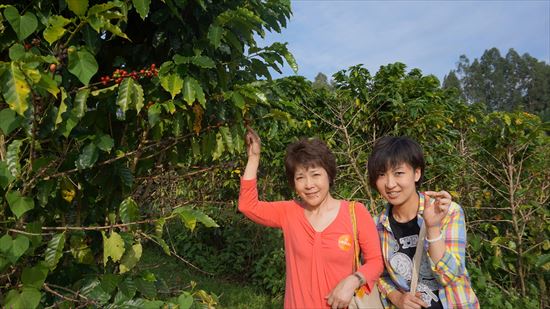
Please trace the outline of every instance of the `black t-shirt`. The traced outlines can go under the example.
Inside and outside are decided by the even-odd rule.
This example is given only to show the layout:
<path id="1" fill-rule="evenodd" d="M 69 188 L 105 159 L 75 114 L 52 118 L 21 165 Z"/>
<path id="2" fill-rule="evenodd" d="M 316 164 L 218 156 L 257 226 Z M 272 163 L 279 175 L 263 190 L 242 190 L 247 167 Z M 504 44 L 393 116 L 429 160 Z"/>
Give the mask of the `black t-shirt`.
<path id="1" fill-rule="evenodd" d="M 390 207 L 389 221 L 391 229 L 397 242 L 397 247 L 391 249 L 390 258 L 390 264 L 395 271 L 408 280 L 410 285 L 412 274 L 413 259 L 416 249 L 420 228 L 417 221 L 417 216 L 408 222 L 404 223 L 397 222 L 394 218 Z M 426 303 L 430 304 L 429 309 L 443 309 L 439 294 L 438 289 L 439 285 L 432 272 L 430 262 L 426 254 L 423 254 L 420 267 L 417 291 L 421 292 L 421 299 Z"/>

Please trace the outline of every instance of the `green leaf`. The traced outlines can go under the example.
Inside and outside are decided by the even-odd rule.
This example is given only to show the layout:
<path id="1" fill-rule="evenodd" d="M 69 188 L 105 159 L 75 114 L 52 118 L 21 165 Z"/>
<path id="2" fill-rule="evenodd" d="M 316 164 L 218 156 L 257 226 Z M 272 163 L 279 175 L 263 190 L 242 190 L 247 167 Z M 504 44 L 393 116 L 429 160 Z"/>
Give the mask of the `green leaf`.
<path id="1" fill-rule="evenodd" d="M 67 95 L 66 91 L 62 88 L 61 89 L 62 96 L 61 97 L 61 102 L 58 109 L 56 118 L 55 123 L 56 128 L 59 124 L 63 122 L 63 115 L 67 110 L 67 105 L 66 103 Z"/>
<path id="2" fill-rule="evenodd" d="M 292 69 L 295 74 L 299 73 L 298 72 L 298 65 L 293 55 L 287 50 L 282 54 L 287 62 Z"/>
<path id="3" fill-rule="evenodd" d="M 52 15 L 48 20 L 48 24 L 46 28 L 43 33 L 43 35 L 47 42 L 51 45 L 62 37 L 66 32 L 65 26 L 70 23 L 70 20 L 62 16 L 58 15 Z"/>
<path id="4" fill-rule="evenodd" d="M 120 268 L 119 266 L 120 272 L 121 274 L 126 272 L 132 269 L 137 263 L 140 259 L 142 254 L 142 246 L 140 243 L 136 243 L 129 249 L 131 250 L 127 250 L 120 263 Z"/>
<path id="5" fill-rule="evenodd" d="M 24 197 L 17 191 L 7 192 L 6 196 L 9 206 L 12 212 L 18 220 L 25 213 L 34 208 L 34 200 L 29 197 Z"/>
<path id="6" fill-rule="evenodd" d="M 235 149 L 233 143 L 233 139 L 230 131 L 228 127 L 227 127 L 224 126 L 219 128 L 220 132 L 227 150 L 231 153 L 234 154 Z"/>
<path id="7" fill-rule="evenodd" d="M 193 303 L 193 298 L 191 294 L 187 292 L 183 292 L 177 299 L 178 303 L 180 309 L 190 309 Z"/>
<path id="8" fill-rule="evenodd" d="M 2 87 L 2 93 L 4 97 L 10 108 L 19 114 L 19 115 L 24 116 L 24 114 L 28 108 L 28 102 L 29 96 L 31 89 L 27 82 L 23 73 L 16 62 L 11 62 L 7 67 L 7 69 L 3 75 L 2 83 L 5 87 Z"/>
<path id="9" fill-rule="evenodd" d="M 242 110 L 244 110 L 245 106 L 245 101 L 243 97 L 240 93 L 237 92 L 233 92 L 231 96 L 231 98 L 235 106 Z"/>
<path id="10" fill-rule="evenodd" d="M 119 89 L 117 99 L 117 104 L 120 108 L 123 114 L 125 115 L 126 111 L 131 108 L 135 108 L 138 113 L 143 106 L 144 99 L 143 94 L 143 89 L 139 83 L 132 78 L 125 78 L 121 83 Z"/>
<path id="11" fill-rule="evenodd" d="M 223 31 L 223 28 L 214 24 L 211 24 L 208 31 L 207 37 L 209 41 L 215 48 L 219 47 L 221 43 L 221 39 Z"/>
<path id="12" fill-rule="evenodd" d="M 0 129 L 3 133 L 4 135 L 8 135 L 20 125 L 22 121 L 22 118 L 18 117 L 16 113 L 13 110 L 6 108 L 0 111 Z"/>
<path id="13" fill-rule="evenodd" d="M 9 58 L 13 61 L 17 61 L 24 57 L 26 53 L 24 46 L 21 44 L 18 43 L 13 45 L 9 48 Z"/>
<path id="14" fill-rule="evenodd" d="M 90 88 L 86 88 L 78 91 L 75 97 L 74 102 L 73 112 L 76 116 L 79 120 L 80 119 L 84 116 L 87 111 L 87 100 L 89 96 L 90 92 Z"/>
<path id="15" fill-rule="evenodd" d="M 239 130 L 236 125 L 231 128 L 231 132 L 234 148 L 236 153 L 239 153 L 243 151 L 244 149 L 244 142 L 242 137 L 243 135 L 243 133 L 239 131 Z"/>
<path id="16" fill-rule="evenodd" d="M 89 143 L 89 144 L 85 146 L 82 152 L 79 156 L 77 160 L 75 162 L 75 166 L 79 169 L 84 169 L 92 167 L 96 162 L 98 160 L 99 154 L 97 146 L 93 143 Z"/>
<path id="17" fill-rule="evenodd" d="M 162 307 L 166 304 L 165 303 L 164 301 L 156 300 L 144 300 L 144 301 L 141 307 L 139 308 L 148 309 L 153 309 L 164 308 Z"/>
<path id="18" fill-rule="evenodd" d="M 183 80 L 176 74 L 169 74 L 169 75 L 161 77 L 160 79 L 161 83 L 161 85 L 165 90 L 171 94 L 173 100 L 175 96 L 181 92 L 183 85 Z"/>
<path id="19" fill-rule="evenodd" d="M 4 189 L 11 183 L 16 179 L 10 172 L 7 163 L 4 161 L 0 161 L 0 188 L 1 186 L 3 190 Z"/>
<path id="20" fill-rule="evenodd" d="M 103 286 L 100 281 L 95 278 L 90 282 L 88 283 L 81 289 L 83 295 L 93 300 L 95 300 L 96 303 L 101 304 L 106 304 L 109 300 L 111 298 L 111 294 L 107 293 L 103 288 Z"/>
<path id="21" fill-rule="evenodd" d="M 35 288 L 23 287 L 21 294 L 16 290 L 11 290 L 7 293 L 4 304 L 5 308 L 18 309 L 32 309 L 36 308 L 39 304 L 42 295 L 41 295 L 40 291 Z"/>
<path id="22" fill-rule="evenodd" d="M 165 225 L 166 219 L 164 218 L 159 218 L 155 223 L 155 235 L 158 237 L 162 237 L 164 225 Z"/>
<path id="23" fill-rule="evenodd" d="M 8 169 L 12 176 L 17 177 L 15 178 L 19 177 L 21 168 L 20 163 L 20 149 L 22 144 L 22 140 L 13 140 L 8 147 L 6 155 L 6 161 L 8 168 Z"/>
<path id="24" fill-rule="evenodd" d="M 116 303 L 132 299 L 135 295 L 137 288 L 135 283 L 132 279 L 131 277 L 126 277 L 118 286 L 119 291 L 115 297 L 115 303 Z"/>
<path id="25" fill-rule="evenodd" d="M 207 227 L 219 227 L 217 223 L 211 218 L 205 214 L 197 210 L 180 207 L 173 211 L 173 213 L 178 214 L 182 222 L 188 228 L 193 231 L 196 226 L 197 221 L 200 222 Z"/>
<path id="26" fill-rule="evenodd" d="M 111 153 L 110 152 L 114 146 L 114 141 L 112 137 L 106 134 L 102 134 L 99 138 L 96 138 L 94 142 L 99 149 L 105 152 Z"/>
<path id="27" fill-rule="evenodd" d="M 205 96 L 203 90 L 198 81 L 191 77 L 186 77 L 184 83 L 184 94 L 183 92 L 184 99 L 189 105 L 193 105 L 196 99 L 204 108 L 206 108 L 205 103 L 206 103 Z"/>
<path id="28" fill-rule="evenodd" d="M 133 105 L 137 113 L 139 113 L 143 107 L 144 105 L 144 94 L 142 86 L 136 80 L 133 85 L 134 89 L 132 99 Z"/>
<path id="29" fill-rule="evenodd" d="M 45 254 L 45 261 L 50 270 L 54 270 L 56 267 L 60 259 L 63 255 L 63 250 L 65 243 L 65 232 L 54 235 L 48 243 Z"/>
<path id="30" fill-rule="evenodd" d="M 166 255 L 171 256 L 171 252 L 169 247 L 168 245 L 163 238 L 155 236 L 152 236 L 161 247 Z"/>
<path id="31" fill-rule="evenodd" d="M 23 287 L 22 291 L 21 296 L 23 307 L 23 308 L 32 309 L 37 308 L 40 302 L 42 295 L 39 290 L 35 288 L 31 288 Z"/>
<path id="32" fill-rule="evenodd" d="M 123 166 L 117 166 L 117 174 L 119 175 L 122 182 L 126 187 L 131 188 L 134 182 L 134 177 L 131 170 L 127 167 L 122 165 Z"/>
<path id="33" fill-rule="evenodd" d="M 68 70 L 74 75 L 85 85 L 87 85 L 92 77 L 92 76 L 96 74 L 98 70 L 98 65 L 96 60 L 92 54 L 85 50 L 76 50 L 68 53 Z"/>
<path id="34" fill-rule="evenodd" d="M 17 259 L 23 255 L 27 250 L 29 248 L 29 244 L 30 244 L 29 240 L 26 236 L 22 235 L 18 235 L 13 241 L 12 245 L 11 250 L 12 255 Z"/>
<path id="35" fill-rule="evenodd" d="M 32 222 L 28 222 L 25 231 L 31 233 L 36 234 L 38 235 L 29 235 L 28 237 L 30 242 L 31 250 L 34 250 L 33 251 L 41 245 L 42 245 L 42 240 L 43 238 L 41 234 L 42 230 L 42 228 L 41 230 L 42 225 L 39 221 L 36 221 Z"/>
<path id="36" fill-rule="evenodd" d="M 148 112 L 148 121 L 151 128 L 155 126 L 160 121 L 160 117 L 162 109 L 161 105 L 158 103 L 156 103 L 149 107 L 150 108 L 146 111 Z"/>
<path id="37" fill-rule="evenodd" d="M 119 261 L 124 253 L 125 249 L 124 246 L 124 242 L 122 238 L 119 234 L 115 232 L 111 232 L 110 237 L 106 237 L 105 233 L 103 230 L 102 232 L 104 244 L 103 248 L 104 252 L 104 257 L 103 261 L 105 267 L 107 263 L 110 256 L 113 262 Z"/>
<path id="38" fill-rule="evenodd" d="M 198 221 L 202 223 L 205 227 L 219 227 L 219 226 L 212 218 L 205 214 L 197 210 L 194 210 L 194 213 Z"/>
<path id="39" fill-rule="evenodd" d="M 103 291 L 104 291 L 108 294 L 112 294 L 116 289 L 119 283 L 122 281 L 123 277 L 117 274 L 105 274 L 101 276 L 101 284 L 100 284 Z"/>
<path id="40" fill-rule="evenodd" d="M 57 97 L 60 91 L 60 90 L 55 80 L 46 73 L 41 73 L 41 77 L 39 82 L 38 83 L 34 85 L 37 89 L 50 93 L 52 96 Z"/>
<path id="41" fill-rule="evenodd" d="M 218 132 L 216 135 L 216 146 L 212 154 L 212 159 L 215 160 L 216 160 L 221 157 L 225 148 L 223 141 L 222 135 Z"/>
<path id="42" fill-rule="evenodd" d="M 118 84 L 114 84 L 114 85 L 105 88 L 101 88 L 90 92 L 91 95 L 95 97 L 101 96 L 102 97 L 110 95 L 120 86 Z"/>
<path id="43" fill-rule="evenodd" d="M 127 223 L 137 221 L 139 218 L 139 210 L 138 206 L 134 200 L 130 197 L 128 197 L 120 204 L 119 209 L 119 214 L 121 219 L 123 223 Z"/>
<path id="44" fill-rule="evenodd" d="M 21 278 L 22 282 L 25 287 L 31 287 L 39 289 L 43 286 L 48 273 L 48 267 L 45 266 L 39 263 L 39 264 L 31 268 L 27 267 L 24 268 L 22 274 Z"/>
<path id="45" fill-rule="evenodd" d="M 4 11 L 4 15 L 15 32 L 19 40 L 22 41 L 30 35 L 37 29 L 38 23 L 37 19 L 35 15 L 29 11 L 22 16 L 21 16 L 16 8 L 12 6 L 7 6 Z"/>
<path id="46" fill-rule="evenodd" d="M 5 235 L 0 238 L 0 252 L 7 254 L 9 253 L 13 244 L 13 240 L 12 237 L 8 234 L 3 234 Z"/>
<path id="47" fill-rule="evenodd" d="M 202 68 L 215 68 L 215 64 L 213 60 L 210 58 L 206 56 L 195 56 L 191 58 L 191 62 L 195 65 L 196 65 Z"/>
<path id="48" fill-rule="evenodd" d="M 113 8 L 122 6 L 123 4 L 122 2 L 118 2 L 113 1 L 109 2 L 100 4 L 97 4 L 91 7 L 88 11 L 88 15 L 90 16 L 94 15 L 113 9 Z"/>
<path id="49" fill-rule="evenodd" d="M 191 61 L 191 57 L 186 57 L 179 54 L 175 54 L 173 58 L 175 64 L 187 64 Z"/>
<path id="50" fill-rule="evenodd" d="M 537 262 L 535 264 L 536 267 L 540 267 L 546 269 L 544 270 L 549 271 L 550 269 L 550 254 L 542 254 L 537 258 Z"/>
<path id="51" fill-rule="evenodd" d="M 190 211 L 183 210 L 178 212 L 180 219 L 185 226 L 190 230 L 192 231 L 195 229 L 197 221 L 196 217 L 194 216 L 193 215 Z"/>
<path id="52" fill-rule="evenodd" d="M 93 255 L 91 250 L 87 243 L 82 235 L 72 235 L 70 239 L 70 250 L 72 255 L 78 263 L 85 264 L 90 264 L 90 265 L 95 263 Z"/>
<path id="53" fill-rule="evenodd" d="M 108 22 L 104 23 L 106 24 L 103 24 L 104 29 L 112 33 L 117 36 L 121 37 L 127 40 L 130 40 L 127 35 L 123 32 L 122 31 L 119 26 L 114 25 Z"/>
<path id="54" fill-rule="evenodd" d="M 136 10 L 139 14 L 143 21 L 146 18 L 149 12 L 149 8 L 150 6 L 151 0 L 132 0 L 132 2 Z"/>
<path id="55" fill-rule="evenodd" d="M 134 281 L 136 281 L 136 285 L 140 294 L 146 297 L 151 299 L 156 297 L 157 293 L 157 288 L 156 290 L 155 282 L 148 281 L 143 278 L 138 278 Z"/>
<path id="56" fill-rule="evenodd" d="M 69 9 L 73 12 L 78 16 L 83 16 L 85 15 L 88 8 L 88 0 L 66 0 L 68 5 Z"/>

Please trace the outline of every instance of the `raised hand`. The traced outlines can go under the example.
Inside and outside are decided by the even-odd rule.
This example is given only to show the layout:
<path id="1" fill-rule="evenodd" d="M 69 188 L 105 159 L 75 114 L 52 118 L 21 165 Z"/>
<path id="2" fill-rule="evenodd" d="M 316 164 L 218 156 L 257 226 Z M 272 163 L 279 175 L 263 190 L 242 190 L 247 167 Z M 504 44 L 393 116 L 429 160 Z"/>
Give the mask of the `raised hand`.
<path id="1" fill-rule="evenodd" d="M 247 126 L 247 130 L 245 136 L 245 143 L 246 143 L 248 159 L 243 176 L 243 179 L 255 179 L 257 176 L 257 172 L 259 164 L 260 158 L 261 147 L 261 143 L 260 139 L 258 135 L 251 127 Z"/>
<path id="2" fill-rule="evenodd" d="M 427 228 L 433 227 L 440 226 L 443 219 L 447 214 L 451 203 L 451 195 L 446 191 L 441 191 L 437 192 L 433 191 L 424 191 L 425 198 L 424 211 L 423 215 Z M 433 203 L 431 199 L 435 200 Z"/>
<path id="3" fill-rule="evenodd" d="M 247 130 L 245 136 L 245 141 L 247 148 L 247 153 L 249 158 L 252 157 L 259 157 L 261 149 L 261 141 L 258 135 L 251 127 L 247 126 Z"/>

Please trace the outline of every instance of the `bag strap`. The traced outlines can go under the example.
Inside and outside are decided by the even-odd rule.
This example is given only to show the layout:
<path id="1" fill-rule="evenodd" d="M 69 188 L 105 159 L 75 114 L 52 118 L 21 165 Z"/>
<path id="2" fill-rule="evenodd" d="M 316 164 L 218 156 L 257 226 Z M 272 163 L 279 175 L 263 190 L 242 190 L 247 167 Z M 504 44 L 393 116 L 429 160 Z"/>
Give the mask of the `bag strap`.
<path id="1" fill-rule="evenodd" d="M 360 267 L 359 256 L 359 247 L 357 233 L 357 225 L 355 213 L 355 201 L 353 201 L 349 203 L 349 210 L 352 223 L 353 233 L 353 238 L 354 242 L 353 246 L 354 250 L 354 255 L 353 272 L 354 272 Z"/>
<path id="2" fill-rule="evenodd" d="M 426 233 L 426 227 L 424 221 L 422 223 L 418 237 L 416 250 L 415 254 L 413 258 L 413 265 L 411 283 L 410 292 L 415 294 L 417 287 L 420 268 L 421 258 L 423 254 L 424 248 L 424 241 Z"/>

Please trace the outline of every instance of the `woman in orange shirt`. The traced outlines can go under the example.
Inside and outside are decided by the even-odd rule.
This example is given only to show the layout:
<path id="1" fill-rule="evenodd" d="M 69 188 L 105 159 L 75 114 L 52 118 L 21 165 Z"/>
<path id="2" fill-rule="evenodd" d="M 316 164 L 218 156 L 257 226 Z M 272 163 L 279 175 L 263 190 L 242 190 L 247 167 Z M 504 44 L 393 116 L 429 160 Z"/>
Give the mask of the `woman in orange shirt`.
<path id="1" fill-rule="evenodd" d="M 374 221 L 363 205 L 356 203 L 355 208 L 359 246 L 363 255 L 364 263 L 354 274 L 352 268 L 354 255 L 352 224 L 348 209 L 350 202 L 336 199 L 329 193 L 337 173 L 335 157 L 323 141 L 316 139 L 303 139 L 288 146 L 285 159 L 286 173 L 289 183 L 294 189 L 299 199 L 286 201 L 266 202 L 258 200 L 257 183 L 256 177 L 260 159 L 260 137 L 249 128 L 245 138 L 247 146 L 248 161 L 241 182 L 239 201 L 239 210 L 256 223 L 282 229 L 284 237 L 286 268 L 285 308 L 346 308 L 352 299 L 355 289 L 365 284 L 370 292 L 383 270 L 383 266 L 379 239 Z"/>

